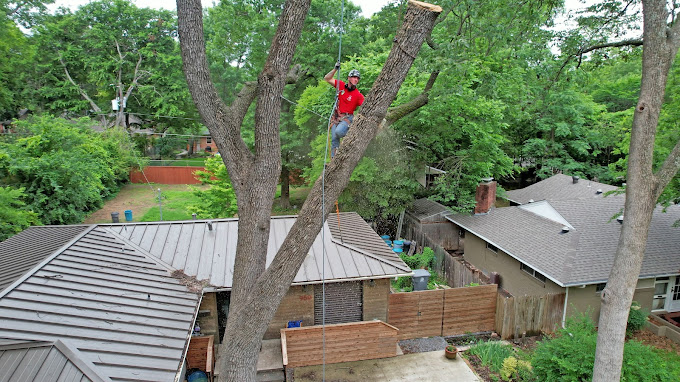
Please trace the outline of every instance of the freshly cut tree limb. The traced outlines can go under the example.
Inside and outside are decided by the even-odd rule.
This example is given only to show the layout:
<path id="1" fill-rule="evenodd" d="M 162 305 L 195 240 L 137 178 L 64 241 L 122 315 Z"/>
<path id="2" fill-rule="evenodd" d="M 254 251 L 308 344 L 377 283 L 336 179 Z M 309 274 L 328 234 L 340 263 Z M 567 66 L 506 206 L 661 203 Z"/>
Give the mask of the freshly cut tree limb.
<path id="1" fill-rule="evenodd" d="M 620 381 L 627 319 L 641 268 L 647 242 L 649 228 L 658 196 L 680 167 L 677 144 L 658 172 L 653 174 L 653 159 L 654 143 L 670 67 L 677 54 L 680 28 L 676 19 L 669 28 L 667 21 L 669 16 L 665 0 L 643 0 L 644 39 L 642 63 L 642 76 L 639 100 L 635 108 L 628 161 L 626 197 L 624 207 L 624 217 L 614 262 L 607 284 L 601 295 L 602 304 L 601 308 L 593 378 L 594 382 Z"/>

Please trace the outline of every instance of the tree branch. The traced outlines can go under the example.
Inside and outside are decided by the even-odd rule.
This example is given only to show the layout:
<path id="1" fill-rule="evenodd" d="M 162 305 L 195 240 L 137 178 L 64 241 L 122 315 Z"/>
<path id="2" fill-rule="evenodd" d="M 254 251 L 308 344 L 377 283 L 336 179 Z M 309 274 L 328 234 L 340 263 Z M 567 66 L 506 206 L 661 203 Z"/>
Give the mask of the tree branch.
<path id="1" fill-rule="evenodd" d="M 657 200 L 665 188 L 676 174 L 680 171 L 680 139 L 674 147 L 660 168 L 655 175 L 654 200 Z"/>
<path id="2" fill-rule="evenodd" d="M 452 12 L 454 6 L 451 6 L 440 14 L 435 22 L 433 29 L 440 23 L 445 20 L 448 15 L 448 14 Z M 431 33 L 426 37 L 426 42 L 430 48 L 434 50 L 438 50 L 440 46 L 433 41 Z"/>
<path id="3" fill-rule="evenodd" d="M 395 122 L 425 105 L 429 102 L 429 92 L 431 89 L 439 74 L 439 71 L 435 71 L 431 73 L 427 83 L 422 93 L 409 101 L 400 105 L 398 105 L 389 109 L 384 120 L 381 124 L 380 128 L 387 127 Z"/>
<path id="4" fill-rule="evenodd" d="M 83 98 L 88 101 L 93 110 L 97 113 L 101 113 L 103 111 L 99 107 L 87 94 L 73 79 L 70 75 L 66 65 L 60 52 L 57 52 L 58 54 L 59 61 L 63 68 L 65 72 L 66 76 L 70 83 L 76 87 Z"/>

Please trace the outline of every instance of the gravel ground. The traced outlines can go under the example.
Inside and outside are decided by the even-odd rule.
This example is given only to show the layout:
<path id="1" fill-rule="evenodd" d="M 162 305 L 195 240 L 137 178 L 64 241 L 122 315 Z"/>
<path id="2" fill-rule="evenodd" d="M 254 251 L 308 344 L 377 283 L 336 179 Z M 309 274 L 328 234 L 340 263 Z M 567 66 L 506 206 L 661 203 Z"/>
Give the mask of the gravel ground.
<path id="1" fill-rule="evenodd" d="M 401 348 L 404 354 L 427 352 L 441 350 L 445 348 L 447 344 L 446 340 L 442 337 L 435 337 L 412 339 L 399 341 L 399 345 Z"/>

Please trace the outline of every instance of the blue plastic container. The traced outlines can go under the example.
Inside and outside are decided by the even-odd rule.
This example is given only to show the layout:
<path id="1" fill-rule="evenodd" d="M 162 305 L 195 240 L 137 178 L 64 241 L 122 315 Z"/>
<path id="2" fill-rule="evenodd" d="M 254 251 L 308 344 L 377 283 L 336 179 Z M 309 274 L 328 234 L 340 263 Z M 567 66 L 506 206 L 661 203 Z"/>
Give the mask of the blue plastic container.
<path id="1" fill-rule="evenodd" d="M 383 238 L 383 241 L 387 241 L 390 240 L 390 236 L 388 235 L 381 235 L 382 236 L 380 236 L 382 240 Z"/>
<path id="2" fill-rule="evenodd" d="M 385 240 L 385 243 L 390 247 L 392 247 L 392 241 L 388 240 Z"/>
<path id="3" fill-rule="evenodd" d="M 401 240 L 396 240 L 394 241 L 393 242 L 393 248 L 398 248 L 403 250 L 404 242 Z"/>
<path id="4" fill-rule="evenodd" d="M 400 254 L 404 251 L 403 250 L 402 248 L 393 248 L 393 252 L 398 253 L 396 254 Z"/>
<path id="5" fill-rule="evenodd" d="M 134 219 L 133 218 L 132 210 L 125 210 L 124 212 L 125 216 L 125 220 L 128 222 L 130 222 Z"/>

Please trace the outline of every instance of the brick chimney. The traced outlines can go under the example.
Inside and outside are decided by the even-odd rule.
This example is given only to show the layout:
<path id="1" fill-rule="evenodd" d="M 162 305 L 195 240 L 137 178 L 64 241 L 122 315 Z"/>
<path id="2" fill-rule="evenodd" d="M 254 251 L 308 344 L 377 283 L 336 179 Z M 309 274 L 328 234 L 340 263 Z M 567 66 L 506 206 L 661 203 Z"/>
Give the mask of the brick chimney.
<path id="1" fill-rule="evenodd" d="M 496 199 L 496 191 L 497 185 L 496 181 L 493 181 L 493 178 L 486 178 L 477 186 L 476 193 L 476 203 L 474 211 L 474 214 L 485 214 L 489 212 L 491 208 L 494 204 Z"/>

